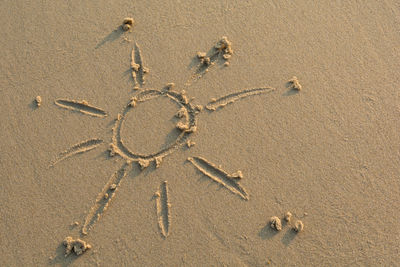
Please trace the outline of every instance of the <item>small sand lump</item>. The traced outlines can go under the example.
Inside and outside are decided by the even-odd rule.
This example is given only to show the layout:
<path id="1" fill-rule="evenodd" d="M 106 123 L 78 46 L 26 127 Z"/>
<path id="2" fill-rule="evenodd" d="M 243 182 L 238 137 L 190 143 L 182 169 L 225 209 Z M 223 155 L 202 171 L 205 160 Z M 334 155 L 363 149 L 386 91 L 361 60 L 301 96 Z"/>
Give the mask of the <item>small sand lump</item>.
<path id="1" fill-rule="evenodd" d="M 175 88 L 175 83 L 171 82 L 172 83 L 167 83 L 166 86 L 166 90 L 169 90 L 173 88 L 174 86 Z"/>
<path id="2" fill-rule="evenodd" d="M 224 61 L 224 66 L 228 66 L 229 64 L 228 60 L 231 58 L 233 53 L 232 44 L 227 38 L 227 37 L 224 36 L 214 45 L 212 54 L 208 54 L 204 52 L 197 52 L 197 57 L 200 61 L 201 64 L 207 68 L 203 71 L 208 72 L 208 67 L 214 65 L 216 60 L 217 60 L 217 57 L 221 57 L 225 62 Z"/>
<path id="3" fill-rule="evenodd" d="M 196 143 L 190 140 L 189 139 L 186 143 L 187 147 L 189 148 L 195 145 L 196 145 Z"/>
<path id="4" fill-rule="evenodd" d="M 302 221 L 298 220 L 295 222 L 295 224 L 293 228 L 294 231 L 298 233 L 302 231 L 303 231 L 304 227 L 304 225 Z"/>
<path id="5" fill-rule="evenodd" d="M 128 24 L 123 24 L 122 27 L 124 31 L 129 31 L 131 28 L 132 27 Z"/>
<path id="6" fill-rule="evenodd" d="M 223 52 L 224 55 L 231 55 L 233 54 L 232 43 L 226 38 L 228 37 L 223 36 L 219 42 L 218 40 L 218 42 L 215 46 L 216 49 Z"/>
<path id="7" fill-rule="evenodd" d="M 203 57 L 205 58 L 201 58 L 201 63 L 207 66 L 211 65 L 211 61 L 210 57 Z"/>
<path id="8" fill-rule="evenodd" d="M 274 216 L 270 218 L 270 224 L 271 228 L 277 230 L 277 231 L 281 231 L 282 230 L 282 226 L 281 221 L 278 217 Z"/>
<path id="9" fill-rule="evenodd" d="M 134 23 L 134 19 L 132 18 L 125 18 L 123 21 L 122 27 L 124 31 L 129 31 L 133 25 Z"/>
<path id="10" fill-rule="evenodd" d="M 303 88 L 302 87 L 299 82 L 297 77 L 295 76 L 293 76 L 292 79 L 291 78 L 288 82 L 291 86 L 291 88 L 296 90 L 299 91 Z"/>
<path id="11" fill-rule="evenodd" d="M 202 59 L 206 57 L 206 53 L 204 52 L 197 52 L 197 57 L 200 59 Z"/>
<path id="12" fill-rule="evenodd" d="M 226 62 L 225 61 L 224 66 L 229 66 L 229 62 L 228 61 L 231 57 L 233 53 L 232 44 L 227 38 L 228 37 L 223 36 L 219 42 L 215 45 L 215 49 L 221 53 L 223 58 Z"/>
<path id="13" fill-rule="evenodd" d="M 243 175 L 242 171 L 238 170 L 238 171 L 230 175 L 231 178 L 236 179 L 243 179 Z"/>
<path id="14" fill-rule="evenodd" d="M 115 190 L 117 187 L 117 185 L 115 184 L 111 184 L 109 188 L 111 190 Z"/>
<path id="15" fill-rule="evenodd" d="M 164 158 L 161 157 L 156 157 L 155 160 L 156 168 L 160 167 L 161 163 L 162 163 L 162 159 Z"/>
<path id="16" fill-rule="evenodd" d="M 132 18 L 126 18 L 123 20 L 123 24 L 127 24 L 132 26 L 134 22 L 134 19 Z"/>
<path id="17" fill-rule="evenodd" d="M 65 255 L 66 257 L 72 253 L 73 252 L 78 256 L 85 252 L 86 250 L 91 248 L 91 245 L 80 239 L 78 239 L 74 240 L 72 237 L 68 236 L 68 238 L 67 236 L 63 242 L 64 247 L 65 245 Z"/>
<path id="18" fill-rule="evenodd" d="M 290 222 L 290 221 L 292 217 L 292 213 L 291 212 L 287 212 L 284 217 L 284 218 L 286 222 Z"/>
<path id="19" fill-rule="evenodd" d="M 40 107 L 42 102 L 42 100 L 41 96 L 37 96 L 35 99 L 35 100 L 37 107 Z"/>
<path id="20" fill-rule="evenodd" d="M 141 169 L 142 170 L 143 170 L 149 166 L 150 161 L 148 160 L 143 159 L 139 159 L 138 163 Z"/>

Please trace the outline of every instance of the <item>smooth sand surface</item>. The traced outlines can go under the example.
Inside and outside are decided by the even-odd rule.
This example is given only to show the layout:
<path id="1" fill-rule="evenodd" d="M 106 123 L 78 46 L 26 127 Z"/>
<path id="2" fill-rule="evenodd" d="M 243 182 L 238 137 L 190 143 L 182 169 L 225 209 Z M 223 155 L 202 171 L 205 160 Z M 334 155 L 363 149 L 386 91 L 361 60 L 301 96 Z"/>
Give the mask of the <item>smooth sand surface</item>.
<path id="1" fill-rule="evenodd" d="M 397 1 L 165 1 L 3 1 L 0 5 L 0 138 L 1 156 L 0 215 L 0 257 L 2 266 L 353 266 L 398 266 L 400 259 L 400 87 L 400 5 Z M 275 92 L 247 97 L 214 111 L 204 110 L 197 115 L 197 131 L 189 136 L 196 146 L 183 146 L 162 159 L 157 169 L 152 162 L 142 171 L 136 162 L 124 166 L 126 160 L 118 155 L 108 156 L 115 121 L 135 94 L 131 65 L 131 53 L 136 43 L 140 46 L 143 63 L 150 71 L 141 90 L 152 88 L 159 90 L 172 81 L 176 92 L 185 90 L 187 98 L 195 97 L 194 104 L 206 105 L 212 99 L 247 89 L 271 86 Z M 181 133 L 176 127 L 179 104 L 167 98 L 160 97 L 138 104 L 124 119 L 126 123 L 121 135 L 126 146 L 137 153 L 150 154 L 169 146 Z M 208 52 L 223 36 L 228 37 L 234 51 L 227 68 L 220 59 L 202 75 L 196 74 L 199 61 L 196 52 Z M 204 166 L 211 174 L 236 188 L 244 187 L 249 196 L 247 200 L 207 176 L 188 161 L 187 157 L 202 157 L 216 167 Z M 107 116 L 92 116 L 55 105 L 57 99 L 81 101 L 106 112 Z M 82 142 L 93 139 L 105 141 L 89 151 L 74 154 L 50 167 L 61 153 Z M 92 245 L 82 255 L 65 257 L 65 237 Z M 122 31 L 121 24 L 125 17 L 132 17 L 135 21 L 131 31 Z M 282 231 L 272 230 L 270 219 L 275 215 L 282 221 Z M 80 235 L 85 221 L 94 222 L 87 236 Z M 293 90 L 287 82 L 297 76 L 301 91 Z M 291 227 L 300 226 L 300 220 L 305 228 L 297 234 Z M 164 180 L 168 182 L 168 195 L 162 192 Z M 293 214 L 288 223 L 284 218 L 287 211 Z M 37 107 L 36 96 L 41 96 L 41 107 Z M 98 221 L 87 216 L 101 214 Z"/>

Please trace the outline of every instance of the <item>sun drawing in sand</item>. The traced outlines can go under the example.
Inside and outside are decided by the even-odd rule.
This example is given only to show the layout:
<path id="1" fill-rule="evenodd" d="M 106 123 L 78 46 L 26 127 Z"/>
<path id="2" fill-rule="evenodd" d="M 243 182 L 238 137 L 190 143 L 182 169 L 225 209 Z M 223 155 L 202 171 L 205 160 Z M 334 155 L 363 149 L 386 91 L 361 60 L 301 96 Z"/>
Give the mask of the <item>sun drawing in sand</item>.
<path id="1" fill-rule="evenodd" d="M 189 139 L 196 132 L 198 115 L 203 110 L 203 106 L 194 104 L 186 95 L 185 91 L 178 92 L 174 88 L 174 84 L 170 83 L 161 89 L 143 89 L 146 74 L 149 70 L 144 66 L 141 52 L 139 47 L 136 43 L 132 51 L 131 68 L 133 81 L 135 85 L 136 92 L 123 109 L 121 113 L 117 115 L 113 129 L 113 136 L 108 148 L 110 156 L 121 156 L 125 162 L 111 177 L 97 197 L 82 226 L 82 235 L 87 235 L 90 230 L 105 212 L 116 193 L 123 179 L 127 174 L 130 168 L 134 166 L 144 169 L 153 163 L 158 168 L 162 162 L 163 158 L 185 145 L 190 146 L 193 142 Z M 135 108 L 142 103 L 156 98 L 167 98 L 176 103 L 177 107 L 176 117 L 180 118 L 176 126 L 180 133 L 174 141 L 156 153 L 146 154 L 137 153 L 128 148 L 124 142 L 124 138 L 130 138 L 122 135 L 122 130 L 128 114 L 134 115 Z M 249 200 L 249 193 L 241 186 L 240 181 L 243 177 L 240 171 L 230 174 L 202 157 L 189 157 L 188 161 L 204 175 L 245 200 Z M 224 36 L 208 53 L 198 53 L 199 65 L 196 72 L 190 79 L 197 79 L 204 75 L 218 60 L 222 60 L 226 66 L 233 52 L 231 44 Z M 170 205 L 168 197 L 168 184 L 166 180 L 155 195 L 159 229 L 164 238 L 168 237 L 171 220 L 170 215 Z M 269 87 L 254 88 L 242 90 L 210 101 L 205 107 L 208 112 L 212 112 L 231 103 L 246 97 L 270 92 L 276 89 Z M 108 115 L 104 110 L 91 105 L 85 101 L 81 101 L 62 99 L 56 99 L 55 104 L 60 107 L 80 112 L 91 116 L 104 117 Z M 60 153 L 51 164 L 52 167 L 60 161 L 72 156 L 92 150 L 100 146 L 104 141 L 98 138 L 94 138 L 79 143 Z"/>

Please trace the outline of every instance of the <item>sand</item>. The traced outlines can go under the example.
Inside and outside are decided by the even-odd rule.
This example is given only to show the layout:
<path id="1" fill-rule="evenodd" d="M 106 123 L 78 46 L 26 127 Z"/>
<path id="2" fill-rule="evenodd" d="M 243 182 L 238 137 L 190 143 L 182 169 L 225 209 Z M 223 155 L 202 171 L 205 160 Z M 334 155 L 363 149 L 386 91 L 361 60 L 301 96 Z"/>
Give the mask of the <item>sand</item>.
<path id="1" fill-rule="evenodd" d="M 400 134 L 400 95 L 398 85 L 400 70 L 400 6 L 397 1 L 219 1 L 99 1 L 5 1 L 0 8 L 0 51 L 1 137 L 0 238 L 2 266 L 397 266 L 400 259 Z M 281 231 L 272 230 L 270 219 L 275 216 L 281 221 Z M 213 53 L 224 36 L 229 40 L 229 52 L 223 44 L 217 55 Z M 275 88 L 267 93 L 256 94 L 255 88 Z M 124 18 L 132 18 L 132 25 L 123 29 Z M 290 220 L 285 220 L 287 212 L 292 213 Z"/>

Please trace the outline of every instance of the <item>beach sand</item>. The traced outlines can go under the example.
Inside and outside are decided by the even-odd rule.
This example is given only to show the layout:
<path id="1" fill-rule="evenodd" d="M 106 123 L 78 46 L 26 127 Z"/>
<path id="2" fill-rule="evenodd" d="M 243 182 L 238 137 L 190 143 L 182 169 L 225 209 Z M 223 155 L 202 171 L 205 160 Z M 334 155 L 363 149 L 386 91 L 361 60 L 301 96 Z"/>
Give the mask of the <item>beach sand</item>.
<path id="1" fill-rule="evenodd" d="M 1 187 L 0 258 L 4 266 L 398 266 L 400 259 L 400 94 L 398 79 L 400 72 L 400 6 L 398 1 L 231 1 L 98 1 L 5 1 L 0 6 L 0 94 L 2 102 L 0 106 Z M 128 107 L 132 97 L 143 92 L 150 98 L 149 89 L 156 89 L 154 98 L 135 102 L 136 107 Z M 244 89 L 270 88 L 275 90 L 241 98 Z M 203 108 L 214 98 L 217 104 L 238 100 L 214 111 Z M 175 116 L 182 105 L 189 111 L 186 119 L 193 119 L 192 125 Z M 232 51 L 220 45 L 216 56 L 214 47 L 224 35 L 231 44 Z M 280 219 L 279 231 L 272 228 L 270 218 Z M 133 26 L 122 28 L 123 19 L 134 18 Z M 179 136 L 185 136 L 178 148 L 171 147 Z M 120 149 L 119 135 L 131 153 Z M 198 52 L 205 52 L 209 60 L 197 57 Z M 119 120 L 124 127 L 115 133 Z M 287 212 L 292 214 L 290 220 L 284 220 Z M 65 257 L 66 243 L 71 254 Z M 168 91 L 166 83 L 175 83 Z"/>

